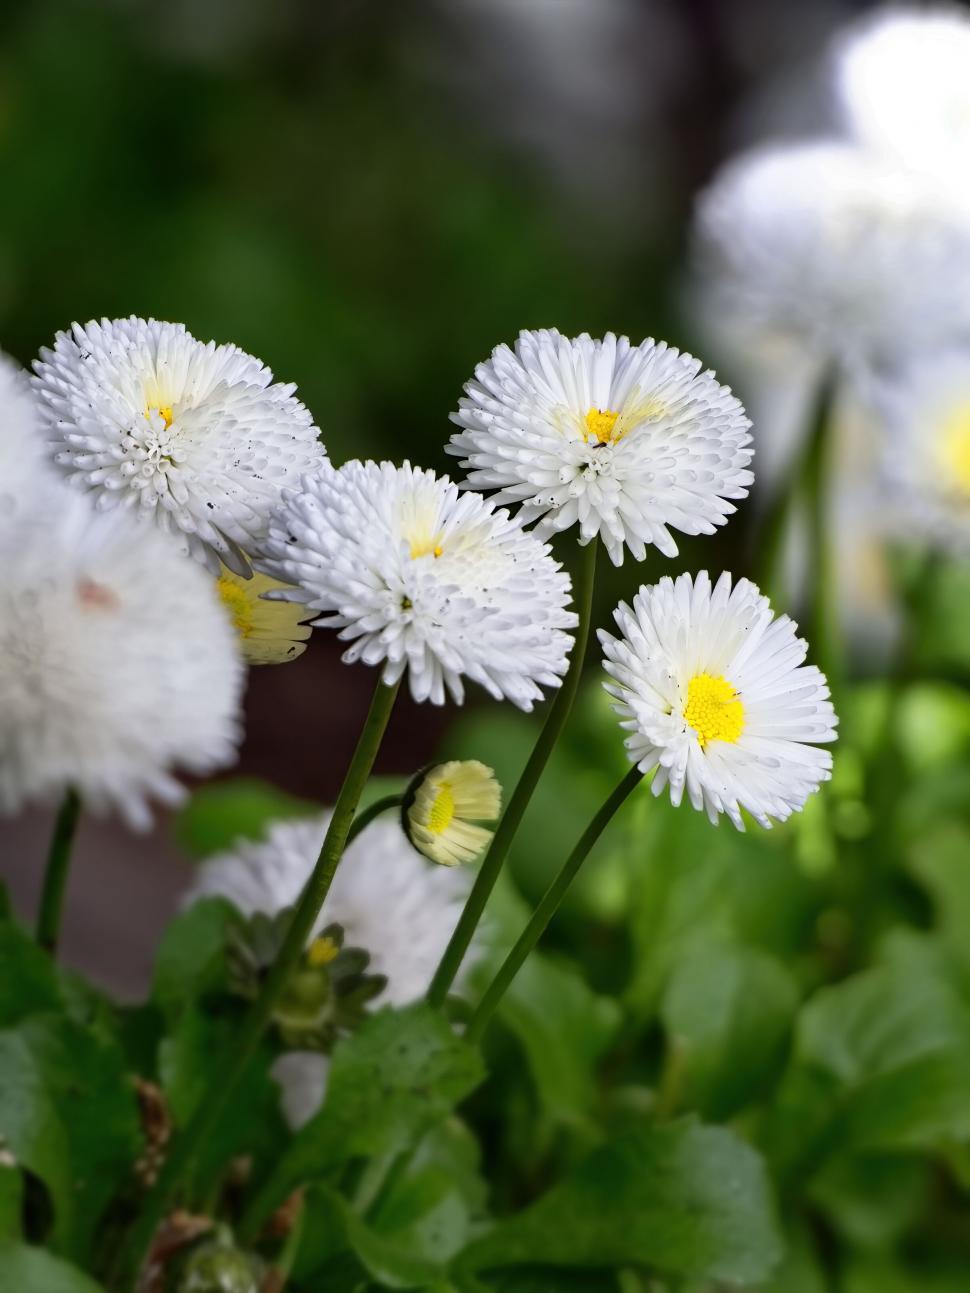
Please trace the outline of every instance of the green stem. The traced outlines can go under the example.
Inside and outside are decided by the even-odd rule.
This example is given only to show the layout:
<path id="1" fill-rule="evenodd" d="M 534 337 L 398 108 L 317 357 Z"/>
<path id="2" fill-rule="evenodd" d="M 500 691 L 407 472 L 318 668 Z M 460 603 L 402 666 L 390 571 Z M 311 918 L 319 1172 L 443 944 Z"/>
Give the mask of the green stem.
<path id="1" fill-rule="evenodd" d="M 820 438 L 826 434 L 830 423 L 834 392 L 834 382 L 823 374 L 816 391 L 813 404 L 808 412 L 806 429 L 800 445 L 793 455 L 787 475 L 767 505 L 757 532 L 757 565 L 759 586 L 778 610 L 789 609 L 789 598 L 784 576 L 785 547 L 794 514 L 800 502 L 806 477 L 812 469 L 813 456 L 817 458 Z"/>
<path id="2" fill-rule="evenodd" d="M 627 773 L 596 813 L 558 874 L 550 885 L 519 938 L 500 967 L 471 1018 L 464 1037 L 470 1041 L 479 1041 L 496 1007 L 530 953 L 540 939 L 587 856 L 616 812 L 642 780 L 644 774 L 635 765 Z"/>
<path id="3" fill-rule="evenodd" d="M 463 911 L 429 988 L 427 999 L 433 1006 L 442 1007 L 471 942 L 524 814 L 573 705 L 581 677 L 590 625 L 598 539 L 594 539 L 581 550 L 581 564 L 574 591 L 579 620 L 568 671 L 553 701 L 536 744 L 512 794 L 479 870 Z"/>
<path id="4" fill-rule="evenodd" d="M 354 819 L 347 837 L 347 847 L 351 844 L 358 836 L 375 818 L 383 813 L 392 809 L 399 809 L 403 802 L 404 798 L 403 794 L 384 796 L 358 813 Z"/>
<path id="5" fill-rule="evenodd" d="M 832 526 L 829 503 L 831 491 L 831 459 L 833 440 L 834 383 L 831 378 L 823 382 L 817 398 L 804 473 L 808 498 L 810 543 L 810 624 L 813 655 L 829 683 L 833 698 L 840 696 L 843 666 L 837 607 L 838 597 Z"/>
<path id="6" fill-rule="evenodd" d="M 127 1279 L 133 1279 L 142 1264 L 160 1220 L 191 1169 L 202 1145 L 224 1110 L 230 1096 L 257 1047 L 290 974 L 302 956 L 308 938 L 326 898 L 349 835 L 356 808 L 372 768 L 400 685 L 387 686 L 379 680 L 362 730 L 336 802 L 317 862 L 300 898 L 282 946 L 254 1004 L 184 1131 L 176 1140 L 155 1186 L 147 1197 L 142 1212 L 131 1231 L 125 1254 Z"/>
<path id="7" fill-rule="evenodd" d="M 66 793 L 56 820 L 47 858 L 36 928 L 36 941 L 53 956 L 57 948 L 65 893 L 73 845 L 81 807 L 81 801 L 76 791 L 70 788 Z"/>

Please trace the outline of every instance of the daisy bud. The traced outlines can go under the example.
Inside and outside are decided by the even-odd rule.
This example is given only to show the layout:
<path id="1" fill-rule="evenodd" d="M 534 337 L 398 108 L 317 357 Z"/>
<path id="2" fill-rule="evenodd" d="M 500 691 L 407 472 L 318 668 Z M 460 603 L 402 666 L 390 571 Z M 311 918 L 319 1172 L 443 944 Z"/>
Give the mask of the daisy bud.
<path id="1" fill-rule="evenodd" d="M 489 845 L 494 833 L 477 823 L 496 821 L 501 810 L 501 788 L 492 769 L 477 761 L 449 761 L 419 774 L 406 794 L 402 816 L 405 831 L 415 848 L 432 862 L 447 866 L 455 866 L 474 861 Z"/>
<path id="2" fill-rule="evenodd" d="M 277 664 L 295 659 L 303 653 L 312 628 L 303 622 L 310 615 L 304 606 L 285 600 L 266 600 L 265 595 L 269 591 L 284 592 L 291 587 L 258 572 L 246 579 L 223 567 L 217 581 L 217 591 L 237 633 L 243 659 L 249 665 Z"/>

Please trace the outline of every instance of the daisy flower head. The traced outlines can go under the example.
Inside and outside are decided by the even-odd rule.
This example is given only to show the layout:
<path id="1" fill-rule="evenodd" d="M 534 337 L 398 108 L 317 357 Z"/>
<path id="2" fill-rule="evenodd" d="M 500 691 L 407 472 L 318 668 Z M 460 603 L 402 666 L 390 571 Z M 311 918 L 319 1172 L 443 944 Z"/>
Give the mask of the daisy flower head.
<path id="1" fill-rule="evenodd" d="M 243 659 L 249 665 L 277 664 L 292 660 L 303 654 L 312 631 L 310 626 L 304 622 L 310 615 L 300 604 L 281 600 L 268 600 L 265 595 L 269 592 L 285 592 L 290 586 L 258 572 L 246 579 L 223 566 L 216 583 L 217 591 L 237 634 Z"/>
<path id="2" fill-rule="evenodd" d="M 820 358 L 850 368 L 908 347 L 928 348 L 947 336 L 970 335 L 970 220 L 961 208 L 945 199 L 934 180 L 907 172 L 847 142 L 818 142 L 756 148 L 728 163 L 698 200 L 695 227 L 695 268 L 710 310 L 746 333 L 789 338 Z"/>
<path id="3" fill-rule="evenodd" d="M 745 578 L 732 585 L 730 574 L 723 574 L 713 588 L 706 571 L 693 578 L 687 574 L 640 589 L 631 607 L 621 602 L 614 615 L 620 636 L 599 632 L 610 680 L 605 685 L 628 736 L 625 742 L 629 757 L 645 774 L 656 768 L 651 787 L 656 795 L 669 786 L 672 803 L 679 804 L 685 788 L 693 808 L 705 810 L 713 823 L 725 812 L 738 829 L 743 829 L 742 808 L 765 827 L 789 817 L 830 774 L 831 754 L 815 746 L 835 740 L 836 720 L 825 679 L 818 669 L 804 664 L 807 648 L 788 616 L 774 617 L 766 598 Z"/>
<path id="4" fill-rule="evenodd" d="M 446 691 L 461 704 L 465 676 L 485 688 L 495 699 L 508 699 L 526 711 L 542 696 L 541 687 L 557 687 L 565 670 L 577 616 L 568 609 L 570 581 L 544 544 L 486 499 L 460 490 L 449 480 L 417 467 L 354 461 L 337 470 L 328 467 L 303 481 L 300 491 L 287 491 L 271 521 L 260 569 L 298 587 L 290 596 L 320 613 L 314 624 L 337 628 L 350 645 L 343 660 L 383 666 L 383 681 L 393 685 L 407 672 L 414 700 L 443 704 Z"/>
<path id="5" fill-rule="evenodd" d="M 241 574 L 249 573 L 248 555 L 264 535 L 268 516 L 285 486 L 326 459 L 310 414 L 294 395 L 294 385 L 275 382 L 268 367 L 235 346 L 198 342 L 183 325 L 133 318 L 77 325 L 57 335 L 52 349 L 45 348 L 35 366 L 34 386 L 54 458 L 73 483 L 94 493 L 98 508 L 121 507 L 179 537 L 193 555 L 218 573 L 218 556 Z"/>
<path id="6" fill-rule="evenodd" d="M 860 143 L 909 168 L 931 172 L 948 185 L 960 186 L 967 195 L 970 155 L 970 17 L 963 8 L 951 3 L 932 6 L 892 6 L 883 8 L 853 24 L 836 40 L 833 51 L 834 82 L 846 130 Z"/>
<path id="7" fill-rule="evenodd" d="M 478 823 L 496 821 L 501 809 L 501 788 L 492 769 L 478 761 L 451 761 L 435 766 L 420 774 L 412 792 L 405 799 L 404 827 L 414 847 L 431 861 L 447 866 L 454 866 L 474 861 L 490 843 L 493 833 Z"/>
<path id="8" fill-rule="evenodd" d="M 670 557 L 678 552 L 670 529 L 692 535 L 713 533 L 736 509 L 730 500 L 745 497 L 752 481 L 749 421 L 739 401 L 692 357 L 650 338 L 635 346 L 624 336 L 566 338 L 556 330 L 522 331 L 513 347 L 500 344 L 476 370 L 452 419 L 460 428 L 446 448 L 468 473 L 466 487 L 498 491 L 493 498 L 500 504 L 521 504 L 521 522 L 539 521 L 538 532 L 548 534 L 576 526 L 583 545 L 600 535 L 614 564 L 621 565 L 625 547 L 640 561 L 651 544 Z"/>
<path id="9" fill-rule="evenodd" d="M 369 824 L 347 848 L 309 940 L 310 947 L 326 927 L 339 924 L 344 932 L 344 946 L 364 949 L 371 956 L 368 971 L 386 977 L 387 983 L 376 1004 L 404 1005 L 423 997 L 457 922 L 471 883 L 467 870 L 431 865 L 414 850 L 397 821 L 379 819 Z M 186 902 L 217 895 L 228 899 L 245 917 L 260 912 L 270 916 L 296 904 L 315 864 L 330 818 L 329 812 L 319 817 L 276 822 L 261 841 L 238 843 L 232 851 L 212 857 L 199 868 Z M 274 1069 L 283 1089 L 284 1109 L 293 1125 L 299 1125 L 315 1112 L 323 1098 L 328 1060 L 323 1054 L 298 1051 L 283 1056 Z"/>
<path id="10" fill-rule="evenodd" d="M 116 809 L 135 828 L 149 825 L 148 798 L 175 803 L 183 792 L 172 771 L 204 773 L 232 761 L 240 734 L 238 715 L 243 672 L 233 632 L 206 572 L 188 560 L 163 536 L 149 532 L 134 536 L 132 523 L 124 514 L 98 515 L 84 498 L 64 489 L 26 517 L 0 519 L 0 812 L 15 812 L 28 801 L 51 801 L 73 787 L 93 811 Z"/>
<path id="11" fill-rule="evenodd" d="M 904 536 L 918 534 L 932 544 L 962 557 L 970 553 L 970 349 L 917 357 L 889 377 L 873 383 L 871 397 L 886 427 L 882 475 L 893 494 L 895 505 L 888 513 Z"/>

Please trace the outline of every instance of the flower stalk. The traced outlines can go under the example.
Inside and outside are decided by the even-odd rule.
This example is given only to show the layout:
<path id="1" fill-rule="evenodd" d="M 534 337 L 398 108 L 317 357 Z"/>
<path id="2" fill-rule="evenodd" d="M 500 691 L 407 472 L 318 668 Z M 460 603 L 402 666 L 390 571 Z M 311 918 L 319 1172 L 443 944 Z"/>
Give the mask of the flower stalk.
<path id="1" fill-rule="evenodd" d="M 506 957 L 472 1015 L 465 1033 L 466 1039 L 473 1042 L 480 1040 L 493 1013 L 521 967 L 542 936 L 589 853 L 621 806 L 643 779 L 643 772 L 634 764 L 596 813 L 536 908 L 521 935 Z"/>
<path id="2" fill-rule="evenodd" d="M 525 812 L 574 703 L 582 673 L 590 627 L 598 540 L 593 539 L 581 551 L 581 562 L 575 586 L 575 598 L 579 620 L 569 667 L 561 686 L 553 700 L 537 742 L 511 796 L 481 865 L 461 916 L 432 981 L 427 996 L 429 1003 L 439 1008 L 443 1005 L 470 945 Z"/>
<path id="3" fill-rule="evenodd" d="M 39 945 L 52 955 L 56 954 L 59 937 L 64 898 L 81 805 L 80 796 L 73 788 L 66 792 L 56 819 L 46 863 L 36 929 L 36 939 Z"/>
<path id="4" fill-rule="evenodd" d="M 136 1277 L 159 1222 L 184 1183 L 203 1144 L 226 1107 L 228 1101 L 256 1049 L 291 974 L 303 954 L 309 936 L 331 886 L 339 861 L 346 847 L 357 805 L 373 766 L 396 698 L 399 684 L 388 686 L 378 679 L 370 708 L 345 777 L 315 866 L 298 903 L 283 944 L 257 998 L 223 1063 L 219 1065 L 184 1131 L 175 1142 L 169 1158 L 130 1233 L 125 1254 L 125 1276 L 130 1281 Z"/>

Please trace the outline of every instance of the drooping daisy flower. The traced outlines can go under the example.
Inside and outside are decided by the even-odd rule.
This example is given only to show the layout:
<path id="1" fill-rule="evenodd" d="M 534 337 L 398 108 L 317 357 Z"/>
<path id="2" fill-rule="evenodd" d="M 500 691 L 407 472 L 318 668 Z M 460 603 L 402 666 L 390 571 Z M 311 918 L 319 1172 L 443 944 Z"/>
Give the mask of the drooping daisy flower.
<path id="1" fill-rule="evenodd" d="M 28 516 L 0 517 L 0 811 L 15 812 L 27 801 L 51 801 L 72 786 L 93 811 L 117 808 L 134 827 L 149 824 L 148 798 L 177 802 L 183 791 L 172 775 L 175 768 L 201 774 L 230 761 L 235 753 L 242 672 L 234 634 L 208 576 L 159 533 L 137 532 L 126 516 L 95 514 L 87 500 L 63 489 Z"/>
<path id="2" fill-rule="evenodd" d="M 522 331 L 513 347 L 498 345 L 489 360 L 478 366 L 452 419 L 460 428 L 446 448 L 468 472 L 466 486 L 497 491 L 495 502 L 522 505 L 519 517 L 524 524 L 540 518 L 539 531 L 546 534 L 578 525 L 581 544 L 601 536 L 614 564 L 621 564 L 625 546 L 641 561 L 650 543 L 670 557 L 678 553 L 670 528 L 689 534 L 712 533 L 737 509 L 727 500 L 745 497 L 751 481 L 749 422 L 738 400 L 697 359 L 650 339 L 634 347 L 626 337 L 566 338 L 556 330 Z"/>
<path id="3" fill-rule="evenodd" d="M 501 789 L 493 770 L 479 761 L 450 761 L 434 766 L 421 776 L 410 803 L 405 805 L 405 828 L 414 846 L 431 861 L 448 866 L 472 862 L 488 845 L 494 833 L 475 823 L 496 821 L 501 809 Z"/>
<path id="4" fill-rule="evenodd" d="M 35 385 L 55 459 L 75 483 L 94 492 L 99 508 L 125 507 L 185 540 L 191 554 L 219 573 L 214 553 L 243 575 L 248 572 L 247 556 L 264 535 L 267 519 L 283 487 L 326 459 L 310 414 L 295 397 L 293 384 L 274 383 L 270 369 L 235 346 L 199 342 L 181 325 L 135 318 L 90 323 L 58 334 L 53 349 L 44 349 L 35 365 Z"/>
<path id="5" fill-rule="evenodd" d="M 303 653 L 312 630 L 304 621 L 309 617 L 306 609 L 289 601 L 266 600 L 264 594 L 270 591 L 286 591 L 290 586 L 256 572 L 247 580 L 224 567 L 217 581 L 218 593 L 229 614 L 239 639 L 243 659 L 250 665 L 275 664 L 293 660 Z"/>
<path id="6" fill-rule="evenodd" d="M 544 544 L 487 501 L 424 469 L 353 461 L 339 470 L 327 468 L 303 480 L 300 491 L 284 491 L 284 501 L 273 515 L 260 569 L 299 588 L 289 596 L 323 614 L 313 623 L 340 629 L 340 637 L 352 642 L 343 660 L 383 666 L 384 681 L 392 685 L 407 671 L 413 697 L 443 704 L 446 690 L 461 704 L 464 676 L 476 681 L 497 699 L 507 699 L 528 711 L 542 696 L 541 687 L 559 686 L 577 617 L 569 610 L 570 582 Z"/>
<path id="7" fill-rule="evenodd" d="M 39 431 L 39 420 L 36 402 L 30 389 L 28 375 L 0 351 L 0 507 L 8 511 L 37 486 L 43 487 L 53 479 L 53 473 L 44 453 L 43 438 Z"/>
<path id="8" fill-rule="evenodd" d="M 744 333 L 788 336 L 824 360 L 845 367 L 881 359 L 907 347 L 926 348 L 957 335 L 970 336 L 970 220 L 963 209 L 947 200 L 934 180 L 901 169 L 846 143 L 820 142 L 758 148 L 728 163 L 697 203 L 696 261 L 709 309 Z"/>
<path id="9" fill-rule="evenodd" d="M 830 774 L 831 755 L 815 746 L 835 739 L 836 720 L 825 679 L 818 669 L 804 664 L 807 647 L 786 615 L 775 619 L 766 598 L 745 578 L 732 587 L 730 575 L 723 574 L 713 589 L 706 571 L 693 578 L 687 574 L 640 589 L 631 607 L 621 602 L 614 615 L 621 637 L 600 631 L 607 672 L 613 681 L 605 684 L 628 735 L 625 742 L 629 756 L 645 773 L 656 769 L 651 788 L 658 795 L 669 785 L 672 803 L 679 804 L 685 787 L 694 809 L 704 809 L 713 823 L 724 812 L 742 830 L 741 808 L 766 827 L 791 815 Z"/>
<path id="10" fill-rule="evenodd" d="M 929 171 L 947 185 L 955 186 L 970 198 L 970 74 L 970 18 L 965 10 L 951 4 L 934 7 L 896 6 L 882 9 L 850 26 L 834 46 L 835 83 L 847 131 L 862 144 L 913 170 Z"/>
<path id="11" fill-rule="evenodd" d="M 327 927 L 338 923 L 343 929 L 345 946 L 363 949 L 370 954 L 369 971 L 386 977 L 387 986 L 375 1004 L 405 1005 L 423 996 L 457 922 L 471 882 L 467 870 L 429 865 L 411 846 L 397 821 L 379 819 L 369 824 L 347 848 L 311 935 L 311 943 Z M 270 916 L 296 903 L 316 861 L 331 815 L 275 823 L 262 841 L 239 843 L 232 852 L 215 856 L 201 866 L 186 899 L 190 902 L 209 896 L 227 897 L 246 917 L 260 911 Z M 309 1052 L 292 1052 L 277 1062 L 276 1074 L 283 1088 L 285 1112 L 295 1126 L 305 1121 L 321 1104 L 327 1069 L 327 1057 Z"/>
<path id="12" fill-rule="evenodd" d="M 957 352 L 944 352 L 915 359 L 872 387 L 872 400 L 887 428 L 882 476 L 892 490 L 893 506 L 884 510 L 888 527 L 899 527 L 911 538 L 914 533 L 958 555 L 970 553 L 970 349 Z"/>

